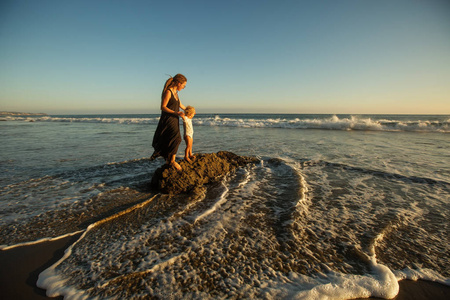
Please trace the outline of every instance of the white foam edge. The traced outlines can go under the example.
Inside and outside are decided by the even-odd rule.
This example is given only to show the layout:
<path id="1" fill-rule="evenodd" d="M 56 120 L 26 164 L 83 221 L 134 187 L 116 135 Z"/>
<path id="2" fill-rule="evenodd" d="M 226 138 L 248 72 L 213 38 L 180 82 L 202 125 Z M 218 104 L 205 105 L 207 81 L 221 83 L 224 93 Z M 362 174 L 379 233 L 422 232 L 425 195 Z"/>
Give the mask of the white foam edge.
<path id="1" fill-rule="evenodd" d="M 304 290 L 297 292 L 293 289 L 288 292 L 290 294 L 289 298 L 293 299 L 322 300 L 340 300 L 375 297 L 379 298 L 390 299 L 396 297 L 399 291 L 399 286 L 398 281 L 405 279 L 416 280 L 424 280 L 436 282 L 450 286 L 450 279 L 443 276 L 432 270 L 428 269 L 413 270 L 408 268 L 401 271 L 392 271 L 387 266 L 377 263 L 375 251 L 376 244 L 385 236 L 381 233 L 375 240 L 371 250 L 371 255 L 367 257 L 372 270 L 372 274 L 359 275 L 335 273 L 331 271 L 321 279 L 313 279 L 317 285 L 308 290 Z M 291 282 L 294 286 L 298 285 L 295 281 Z"/>
<path id="2" fill-rule="evenodd" d="M 425 268 L 421 269 L 416 269 L 406 268 L 402 270 L 393 271 L 395 275 L 399 281 L 405 279 L 416 281 L 419 280 L 423 280 L 435 282 L 445 285 L 450 286 L 450 278 L 445 277 L 433 270 Z"/>
<path id="3" fill-rule="evenodd" d="M 225 183 L 224 184 L 225 179 L 223 179 L 223 180 L 221 183 L 224 188 L 224 190 L 219 196 L 217 200 L 211 208 L 207 210 L 203 213 L 197 216 L 193 223 L 195 223 L 199 221 L 212 213 L 218 209 L 226 200 L 227 199 L 226 196 L 227 195 L 229 190 Z"/>
<path id="4" fill-rule="evenodd" d="M 446 278 L 432 270 L 428 269 L 413 270 L 408 268 L 400 271 L 391 271 L 388 267 L 381 264 L 377 264 L 374 257 L 370 259 L 373 274 L 357 275 L 331 272 L 321 278 L 308 278 L 304 276 L 294 274 L 290 276 L 292 281 L 280 288 L 284 290 L 284 296 L 289 299 L 328 300 L 340 300 L 375 297 L 379 298 L 390 299 L 395 298 L 399 291 L 399 286 L 398 281 L 405 279 L 414 280 L 424 280 L 436 282 L 446 285 L 450 285 L 450 279 Z M 308 290 L 304 290 L 305 286 L 313 286 Z M 273 290 L 280 289 L 279 285 Z"/>
<path id="5" fill-rule="evenodd" d="M 110 220 L 131 212 L 144 206 L 155 199 L 160 194 L 157 194 L 149 199 L 104 219 L 89 225 L 80 238 L 65 250 L 64 256 L 51 266 L 39 274 L 37 284 L 36 282 L 37 287 L 41 288 L 46 290 L 46 296 L 51 297 L 64 296 L 64 300 L 85 299 L 98 299 L 96 298 L 92 298 L 83 290 L 78 290 L 73 286 L 64 284 L 69 280 L 64 278 L 56 272 L 56 267 L 59 265 L 71 255 L 73 247 L 85 237 L 88 232 L 97 226 Z"/>
<path id="6" fill-rule="evenodd" d="M 37 287 L 41 288 L 46 290 L 46 295 L 49 297 L 55 297 L 59 296 L 64 295 L 64 299 L 87 299 L 83 297 L 84 291 L 80 291 L 70 286 L 65 286 L 65 282 L 69 279 L 63 279 L 59 276 L 55 270 L 57 266 L 70 256 L 72 252 L 72 248 L 81 240 L 82 240 L 95 223 L 87 228 L 79 239 L 66 249 L 63 257 L 54 264 L 39 274 L 38 279 L 36 283 Z"/>
<path id="7" fill-rule="evenodd" d="M 85 231 L 86 230 L 82 230 L 78 231 L 65 234 L 60 236 L 54 237 L 48 237 L 39 239 L 34 241 L 24 242 L 12 245 L 0 245 L 0 250 L 8 250 L 13 249 L 18 247 L 27 246 L 33 245 L 45 242 L 50 242 L 55 241 L 61 239 L 79 234 Z"/>
<path id="8" fill-rule="evenodd" d="M 151 273 L 156 272 L 163 269 L 168 266 L 175 264 L 175 262 L 182 258 L 186 258 L 187 257 L 187 253 L 184 253 L 177 255 L 161 262 L 157 264 L 150 269 L 138 272 L 136 272 L 129 274 L 120 275 L 114 278 L 110 279 L 104 283 L 98 286 L 101 288 L 104 288 L 110 284 L 110 283 L 129 276 L 143 275 Z"/>
<path id="9" fill-rule="evenodd" d="M 293 169 L 296 173 L 298 177 L 299 183 L 301 188 L 299 192 L 299 198 L 296 205 L 297 207 L 301 206 L 304 210 L 307 214 L 309 207 L 307 203 L 308 197 L 307 195 L 309 191 L 309 186 L 305 178 L 302 173 L 302 170 L 301 165 L 297 160 L 287 157 L 278 157 L 281 159 L 286 162 L 287 165 Z"/>
<path id="10" fill-rule="evenodd" d="M 281 291 L 283 299 L 325 300 L 342 300 L 373 297 L 388 299 L 394 298 L 399 293 L 399 287 L 397 279 L 393 272 L 386 266 L 379 264 L 374 260 L 371 260 L 372 274 L 358 275 L 337 273 L 330 270 L 327 274 L 323 274 L 319 277 L 313 278 L 303 275 L 291 273 L 289 277 L 289 282 L 268 287 L 269 294 L 277 294 Z"/>

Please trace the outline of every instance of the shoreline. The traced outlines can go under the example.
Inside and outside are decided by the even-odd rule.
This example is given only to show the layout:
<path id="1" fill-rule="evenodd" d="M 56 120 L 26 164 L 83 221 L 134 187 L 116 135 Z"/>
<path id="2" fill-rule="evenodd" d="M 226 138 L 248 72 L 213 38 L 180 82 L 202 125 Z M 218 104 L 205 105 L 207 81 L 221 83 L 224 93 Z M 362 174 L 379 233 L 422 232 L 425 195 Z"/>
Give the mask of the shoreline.
<path id="1" fill-rule="evenodd" d="M 59 239 L 28 245 L 19 246 L 5 250 L 0 250 L 0 293 L 2 299 L 27 300 L 63 299 L 63 296 L 55 297 L 47 297 L 44 290 L 37 287 L 36 284 L 39 274 L 44 270 L 56 262 L 64 255 L 64 251 L 80 237 L 81 233 Z M 414 281 L 408 279 L 399 281 L 400 290 L 398 295 L 392 299 L 399 300 L 446 300 L 450 294 L 450 287 L 436 282 L 426 281 L 422 280 Z M 358 298 L 358 300 L 373 300 L 382 298 Z"/>

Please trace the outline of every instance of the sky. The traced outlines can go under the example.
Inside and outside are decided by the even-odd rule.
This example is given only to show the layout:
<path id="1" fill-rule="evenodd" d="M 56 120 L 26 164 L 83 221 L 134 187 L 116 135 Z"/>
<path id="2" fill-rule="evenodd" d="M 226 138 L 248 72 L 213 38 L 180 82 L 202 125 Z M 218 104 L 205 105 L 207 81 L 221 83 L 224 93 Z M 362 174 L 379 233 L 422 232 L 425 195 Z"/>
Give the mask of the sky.
<path id="1" fill-rule="evenodd" d="M 397 114 L 450 114 L 450 0 L 338 0 L 297 1 L 273 0 L 182 1 L 92 0 L 87 1 L 31 0 L 0 0 L 0 111 L 41 112 L 52 114 L 159 113 L 162 87 L 166 79 L 180 72 L 188 78 L 187 87 L 179 93 L 183 104 L 195 106 L 198 113 L 252 113 Z"/>

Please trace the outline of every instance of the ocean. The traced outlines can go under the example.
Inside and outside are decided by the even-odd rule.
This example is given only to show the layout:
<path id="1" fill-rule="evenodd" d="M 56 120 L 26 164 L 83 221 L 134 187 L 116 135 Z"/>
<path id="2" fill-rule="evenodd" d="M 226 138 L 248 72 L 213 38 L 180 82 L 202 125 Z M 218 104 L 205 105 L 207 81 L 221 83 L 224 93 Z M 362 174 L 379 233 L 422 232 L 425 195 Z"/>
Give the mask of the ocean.
<path id="1" fill-rule="evenodd" d="M 197 114 L 194 119 L 194 153 L 211 153 L 229 151 L 239 155 L 257 157 L 260 162 L 242 167 L 195 195 L 164 195 L 150 189 L 149 184 L 154 171 L 165 163 L 162 159 L 149 160 L 153 150 L 150 144 L 160 115 L 136 115 L 82 115 L 8 116 L 0 117 L 0 243 L 2 249 L 79 234 L 80 238 L 67 249 L 63 258 L 40 274 L 38 284 L 52 296 L 63 295 L 70 299 L 349 299 L 364 297 L 393 298 L 398 292 L 398 281 L 404 279 L 423 279 L 450 285 L 449 219 L 450 214 L 450 115 L 327 115 L 263 114 Z M 177 156 L 182 160 L 185 145 L 183 140 Z"/>

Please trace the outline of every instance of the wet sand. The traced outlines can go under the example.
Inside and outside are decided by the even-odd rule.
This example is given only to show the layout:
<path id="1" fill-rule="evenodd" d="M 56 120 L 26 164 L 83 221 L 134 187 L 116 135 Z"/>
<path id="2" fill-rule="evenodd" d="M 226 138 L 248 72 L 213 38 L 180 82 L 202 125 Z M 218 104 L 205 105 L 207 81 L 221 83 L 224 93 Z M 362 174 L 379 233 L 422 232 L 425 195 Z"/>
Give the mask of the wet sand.
<path id="1" fill-rule="evenodd" d="M 46 297 L 46 291 L 35 286 L 39 275 L 44 270 L 59 260 L 63 256 L 66 249 L 79 238 L 80 234 L 52 241 L 39 243 L 31 245 L 18 247 L 7 250 L 0 250 L 0 298 L 7 300 L 23 300 L 27 299 L 31 300 L 38 299 L 63 299 L 63 297 Z"/>
<path id="2" fill-rule="evenodd" d="M 63 299 L 63 297 L 46 297 L 45 290 L 36 287 L 36 282 L 40 273 L 57 261 L 63 256 L 65 249 L 78 239 L 80 235 L 76 235 L 49 242 L 44 242 L 32 245 L 18 247 L 8 250 L 0 250 L 0 294 L 2 299 L 10 300 L 59 299 Z M 400 288 L 400 293 L 393 299 L 398 300 L 445 300 L 450 299 L 450 287 L 438 283 L 419 280 L 420 281 L 403 280 L 399 282 Z M 378 298 L 366 298 L 373 300 Z"/>
<path id="3" fill-rule="evenodd" d="M 398 300 L 446 300 L 450 298 L 450 287 L 445 285 L 434 282 L 420 280 L 416 281 L 408 280 L 401 280 L 399 283 L 400 289 L 399 294 L 393 299 Z M 371 300 L 382 299 L 380 298 L 360 298 L 359 300 L 369 299 Z"/>

